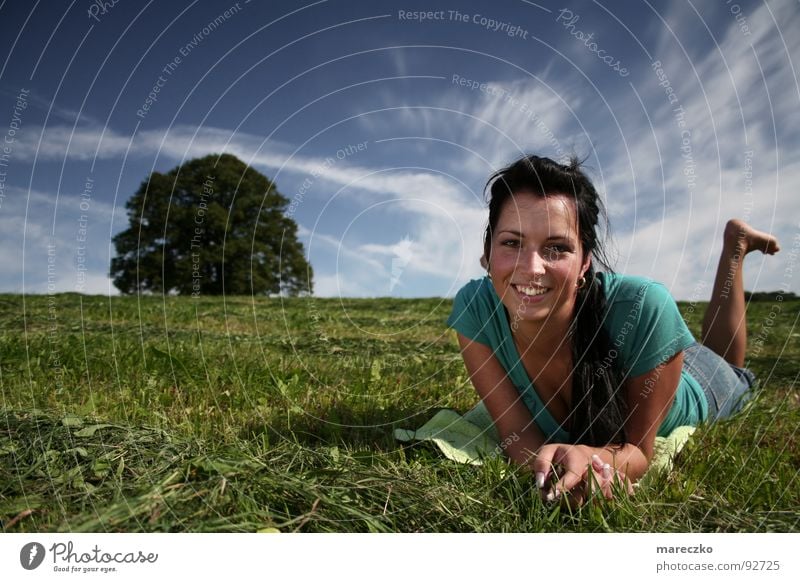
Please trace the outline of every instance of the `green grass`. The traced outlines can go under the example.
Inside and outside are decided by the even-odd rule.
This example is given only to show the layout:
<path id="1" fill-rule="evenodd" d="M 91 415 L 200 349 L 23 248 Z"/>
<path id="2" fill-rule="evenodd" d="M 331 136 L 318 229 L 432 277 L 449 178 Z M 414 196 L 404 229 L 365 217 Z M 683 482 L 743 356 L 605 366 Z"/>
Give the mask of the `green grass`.
<path id="1" fill-rule="evenodd" d="M 428 445 L 403 446 L 392 438 L 393 429 L 418 427 L 440 406 L 465 411 L 477 401 L 458 352 L 454 333 L 443 325 L 452 302 L 438 299 L 398 300 L 200 298 L 104 298 L 65 294 L 52 297 L 0 295 L 0 518 L 3 531 L 386 531 L 799 531 L 800 405 L 796 383 L 800 364 L 800 301 L 752 302 L 747 315 L 752 342 L 749 365 L 760 377 L 762 391 L 747 411 L 733 419 L 698 431 L 679 457 L 671 474 L 649 474 L 634 497 L 570 512 L 542 505 L 528 476 L 496 460 L 478 468 L 450 463 Z M 692 330 L 697 332 L 704 305 L 680 305 Z"/>

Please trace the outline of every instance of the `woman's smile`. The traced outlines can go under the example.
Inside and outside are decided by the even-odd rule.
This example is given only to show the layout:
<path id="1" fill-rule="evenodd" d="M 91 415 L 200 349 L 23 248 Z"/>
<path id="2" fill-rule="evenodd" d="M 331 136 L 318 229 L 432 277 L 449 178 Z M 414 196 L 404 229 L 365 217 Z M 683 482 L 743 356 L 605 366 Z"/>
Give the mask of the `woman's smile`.
<path id="1" fill-rule="evenodd" d="M 554 316 L 567 322 L 572 315 L 576 294 L 576 284 L 590 263 L 583 260 L 581 249 L 574 201 L 560 194 L 541 196 L 526 192 L 519 192 L 506 202 L 501 212 L 491 246 L 490 271 L 495 289 L 512 317 L 517 321 L 535 322 Z"/>
<path id="2" fill-rule="evenodd" d="M 518 293 L 525 302 L 533 302 L 540 301 L 545 294 L 551 290 L 547 287 L 539 286 L 538 285 L 532 286 L 528 285 L 512 284 L 512 286 Z"/>

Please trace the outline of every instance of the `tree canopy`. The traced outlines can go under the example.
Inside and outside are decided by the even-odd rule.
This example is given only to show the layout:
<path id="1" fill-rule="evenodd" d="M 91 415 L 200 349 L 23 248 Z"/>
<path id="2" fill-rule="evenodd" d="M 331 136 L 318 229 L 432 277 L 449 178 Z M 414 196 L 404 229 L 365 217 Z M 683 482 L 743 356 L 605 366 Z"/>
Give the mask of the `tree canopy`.
<path id="1" fill-rule="evenodd" d="M 297 240 L 297 224 L 284 212 L 289 202 L 268 178 L 232 155 L 223 153 L 190 160 L 165 174 L 153 171 L 126 204 L 130 227 L 113 238 L 118 255 L 112 259 L 110 270 L 115 286 L 124 293 L 151 292 L 202 295 L 298 294 L 313 293 L 313 270 L 304 257 L 303 245 Z"/>

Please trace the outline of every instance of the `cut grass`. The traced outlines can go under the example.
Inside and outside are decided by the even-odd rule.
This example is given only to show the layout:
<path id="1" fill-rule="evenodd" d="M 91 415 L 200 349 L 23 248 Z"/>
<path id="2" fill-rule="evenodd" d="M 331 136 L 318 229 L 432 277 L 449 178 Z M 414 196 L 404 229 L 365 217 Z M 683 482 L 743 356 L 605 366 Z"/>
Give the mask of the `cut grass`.
<path id="1" fill-rule="evenodd" d="M 497 459 L 480 467 L 454 465 L 426 445 L 402 446 L 391 438 L 394 427 L 418 427 L 440 406 L 465 411 L 476 402 L 452 333 L 443 325 L 452 302 L 443 300 L 364 300 L 208 298 L 97 298 L 70 294 L 38 298 L 0 295 L 0 516 L 4 531 L 480 531 L 798 531 L 800 408 L 796 386 L 800 353 L 797 337 L 798 300 L 780 302 L 780 317 L 770 317 L 777 303 L 751 303 L 748 315 L 753 346 L 749 365 L 761 379 L 762 390 L 750 407 L 736 418 L 698 430 L 669 475 L 649 474 L 634 497 L 566 512 L 542 504 L 528 476 Z M 701 305 L 683 306 L 695 334 Z"/>

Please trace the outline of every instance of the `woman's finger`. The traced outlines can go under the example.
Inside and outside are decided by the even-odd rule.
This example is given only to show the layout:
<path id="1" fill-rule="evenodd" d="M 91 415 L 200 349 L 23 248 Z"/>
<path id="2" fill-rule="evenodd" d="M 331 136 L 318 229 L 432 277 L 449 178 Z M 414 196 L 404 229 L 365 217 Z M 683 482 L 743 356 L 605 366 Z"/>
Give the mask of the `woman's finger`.
<path id="1" fill-rule="evenodd" d="M 557 451 L 559 445 L 544 445 L 539 450 L 532 464 L 532 468 L 534 472 L 536 485 L 539 490 L 545 490 L 548 482 L 548 477 L 551 472 L 553 458 Z"/>
<path id="2" fill-rule="evenodd" d="M 555 485 L 555 495 L 557 497 L 566 492 L 571 491 L 582 484 L 587 477 L 587 473 L 593 470 L 592 465 L 595 462 L 577 447 L 572 447 L 559 451 L 554 457 L 554 461 L 561 464 L 564 469 L 558 481 Z"/>
<path id="3" fill-rule="evenodd" d="M 580 485 L 587 473 L 588 466 L 581 466 L 574 463 L 574 461 L 570 464 L 565 466 L 565 471 L 554 487 L 556 490 L 556 496 L 569 491 Z"/>

